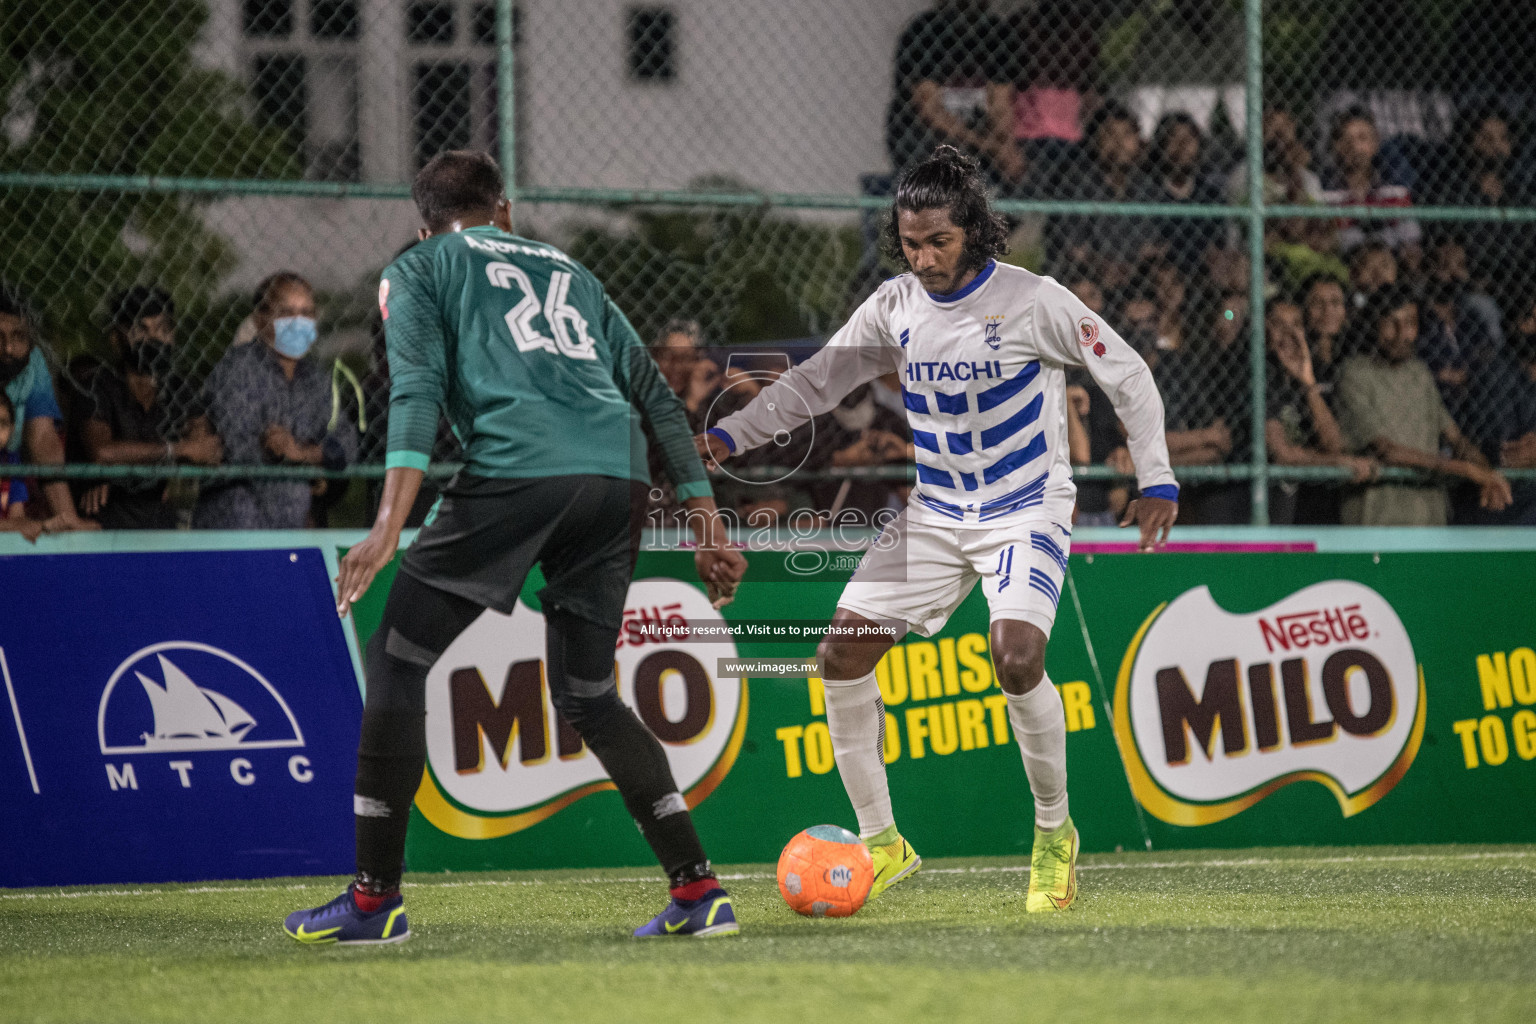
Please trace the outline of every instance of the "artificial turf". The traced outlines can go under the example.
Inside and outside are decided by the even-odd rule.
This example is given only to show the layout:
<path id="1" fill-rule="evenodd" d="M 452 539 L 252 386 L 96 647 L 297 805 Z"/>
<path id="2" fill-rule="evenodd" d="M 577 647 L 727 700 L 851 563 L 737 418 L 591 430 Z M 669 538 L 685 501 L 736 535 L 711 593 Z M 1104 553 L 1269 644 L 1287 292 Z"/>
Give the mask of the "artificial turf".
<path id="1" fill-rule="evenodd" d="M 1080 899 L 1066 914 L 1024 915 L 1026 875 L 1018 861 L 939 860 L 849 920 L 802 920 L 780 901 L 769 865 L 724 868 L 744 929 L 739 937 L 706 940 L 632 940 L 627 932 L 659 910 L 665 898 L 659 876 L 632 870 L 408 876 L 406 893 L 413 938 L 403 945 L 378 948 L 301 947 L 283 935 L 279 923 L 288 911 L 328 900 L 343 883 L 325 879 L 0 892 L 0 1021 L 586 1021 L 923 1021 L 1016 1020 L 1041 1021 L 1529 1021 L 1536 1002 L 1536 847 L 1454 846 L 1117 854 L 1082 858 Z"/>

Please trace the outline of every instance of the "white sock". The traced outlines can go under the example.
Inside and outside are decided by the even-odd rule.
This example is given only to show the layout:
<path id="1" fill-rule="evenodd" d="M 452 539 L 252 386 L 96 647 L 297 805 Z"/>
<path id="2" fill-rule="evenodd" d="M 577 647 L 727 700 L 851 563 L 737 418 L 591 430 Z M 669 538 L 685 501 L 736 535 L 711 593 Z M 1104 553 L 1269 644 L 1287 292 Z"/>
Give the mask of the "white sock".
<path id="1" fill-rule="evenodd" d="M 875 673 L 851 680 L 823 679 L 827 720 L 836 763 L 846 791 L 855 810 L 861 838 L 876 836 L 894 824 L 884 760 L 885 712 Z"/>
<path id="2" fill-rule="evenodd" d="M 1022 696 L 1006 694 L 1010 721 L 1020 748 L 1027 778 L 1034 798 L 1036 825 L 1046 832 L 1060 826 L 1068 817 L 1065 714 L 1060 696 L 1048 677 L 1043 675 L 1038 685 Z"/>

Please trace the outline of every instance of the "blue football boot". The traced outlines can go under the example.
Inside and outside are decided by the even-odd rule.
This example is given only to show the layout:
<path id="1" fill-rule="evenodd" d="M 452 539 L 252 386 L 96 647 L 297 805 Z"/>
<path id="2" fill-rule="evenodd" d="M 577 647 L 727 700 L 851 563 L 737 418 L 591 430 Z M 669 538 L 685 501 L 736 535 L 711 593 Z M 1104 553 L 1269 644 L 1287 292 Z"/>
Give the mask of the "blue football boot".
<path id="1" fill-rule="evenodd" d="M 374 913 L 363 913 L 353 899 L 353 885 L 349 886 L 341 895 L 322 906 L 292 913 L 285 919 L 284 930 L 289 936 L 303 944 L 386 944 L 404 942 L 410 933 L 401 895 L 396 892 Z"/>
<path id="2" fill-rule="evenodd" d="M 739 933 L 739 927 L 730 898 L 725 889 L 716 887 L 697 900 L 689 901 L 673 899 L 661 913 L 633 933 L 636 938 L 676 936 L 709 937 Z"/>

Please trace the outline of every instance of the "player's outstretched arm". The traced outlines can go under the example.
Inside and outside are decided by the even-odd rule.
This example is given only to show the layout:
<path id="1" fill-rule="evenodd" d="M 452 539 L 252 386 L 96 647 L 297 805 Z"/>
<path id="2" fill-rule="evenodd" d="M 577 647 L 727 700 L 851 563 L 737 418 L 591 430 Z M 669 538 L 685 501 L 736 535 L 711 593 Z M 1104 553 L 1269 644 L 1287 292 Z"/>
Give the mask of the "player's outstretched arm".
<path id="1" fill-rule="evenodd" d="M 341 561 L 337 578 L 338 615 L 345 617 L 351 605 L 364 595 L 376 576 L 389 562 L 397 550 L 400 535 L 410 510 L 414 504 L 425 473 L 419 468 L 397 466 L 387 469 L 383 494 L 375 522 L 366 538 L 348 551 Z"/>
<path id="2" fill-rule="evenodd" d="M 835 408 L 854 389 L 883 374 L 900 369 L 902 352 L 888 329 L 886 307 L 890 301 L 889 293 L 881 290 L 868 298 L 820 351 L 785 372 L 758 393 L 745 407 L 720 420 L 708 431 L 718 443 L 707 452 L 702 446 L 699 453 L 716 462 L 725 456 L 764 445 L 778 435 L 791 433 L 807 422 Z"/>

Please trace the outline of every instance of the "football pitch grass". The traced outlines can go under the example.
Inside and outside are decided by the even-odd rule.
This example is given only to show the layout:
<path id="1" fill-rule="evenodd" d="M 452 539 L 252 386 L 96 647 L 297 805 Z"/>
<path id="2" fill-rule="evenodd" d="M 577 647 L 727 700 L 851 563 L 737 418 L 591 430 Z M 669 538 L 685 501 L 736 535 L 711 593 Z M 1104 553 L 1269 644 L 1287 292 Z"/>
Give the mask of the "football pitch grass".
<path id="1" fill-rule="evenodd" d="M 85 889 L 0 891 L 0 1020 L 53 1021 L 630 1021 L 880 1021 L 896 1024 L 926 1020 L 1131 1021 L 1530 1021 L 1536 1001 L 1536 847 L 1456 846 L 1116 854 L 1082 858 L 1078 903 L 1067 913 L 1025 916 L 1026 865 L 1014 860 L 938 860 L 849 920 L 802 920 L 781 903 L 769 865 L 722 867 L 744 927 L 740 937 L 635 941 L 627 933 L 659 910 L 665 899 L 658 873 L 636 869 L 408 876 L 406 896 L 414 937 L 402 946 L 303 948 L 280 932 L 286 912 L 329 900 L 343 884 L 331 878 Z"/>

